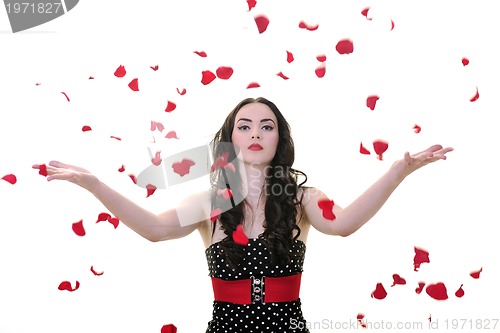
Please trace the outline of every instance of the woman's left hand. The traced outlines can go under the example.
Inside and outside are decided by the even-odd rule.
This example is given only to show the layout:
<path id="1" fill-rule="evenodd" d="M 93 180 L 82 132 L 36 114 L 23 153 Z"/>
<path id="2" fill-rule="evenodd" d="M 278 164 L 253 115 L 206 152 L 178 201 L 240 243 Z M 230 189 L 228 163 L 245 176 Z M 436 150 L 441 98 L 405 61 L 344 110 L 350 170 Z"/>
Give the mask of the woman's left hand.
<path id="1" fill-rule="evenodd" d="M 410 155 L 409 152 L 406 152 L 403 159 L 398 161 L 395 163 L 401 168 L 400 170 L 405 177 L 410 174 L 414 171 L 430 163 L 440 160 L 446 160 L 447 157 L 446 154 L 454 150 L 450 147 L 444 148 L 440 145 L 434 145 L 418 153 Z"/>

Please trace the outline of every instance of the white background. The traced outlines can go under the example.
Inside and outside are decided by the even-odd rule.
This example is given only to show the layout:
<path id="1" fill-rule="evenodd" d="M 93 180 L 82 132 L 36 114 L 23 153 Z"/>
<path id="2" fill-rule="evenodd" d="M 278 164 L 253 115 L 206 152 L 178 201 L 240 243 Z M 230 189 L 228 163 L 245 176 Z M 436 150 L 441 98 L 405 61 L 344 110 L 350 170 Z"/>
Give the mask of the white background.
<path id="1" fill-rule="evenodd" d="M 261 1 L 249 12 L 245 1 L 104 1 L 86 0 L 60 18 L 24 32 L 12 34 L 5 11 L 0 10 L 0 177 L 13 173 L 19 179 L 14 186 L 0 179 L 0 333 L 48 332 L 159 332 L 163 324 L 174 323 L 181 332 L 204 332 L 211 317 L 212 293 L 202 242 L 196 233 L 177 241 L 150 243 L 121 224 L 116 230 L 106 222 L 95 224 L 98 213 L 107 211 L 93 195 L 69 182 L 46 182 L 30 165 L 58 160 L 88 168 L 104 182 L 146 208 L 158 213 L 174 206 L 188 190 L 188 185 L 159 190 L 147 199 L 145 189 L 135 186 L 126 174 L 138 174 L 150 163 L 148 148 L 165 156 L 202 143 L 219 128 L 226 116 L 241 98 L 263 96 L 275 102 L 290 122 L 296 145 L 296 168 L 308 173 L 308 185 L 320 188 L 341 206 L 347 206 L 407 151 L 414 153 L 436 143 L 455 148 L 448 159 L 423 168 L 406 179 L 378 214 L 369 223 L 349 238 L 329 237 L 312 230 L 308 240 L 301 295 L 305 318 L 317 327 L 310 332 L 334 332 L 334 325 L 318 325 L 327 321 L 349 323 L 361 312 L 375 325 L 418 322 L 427 327 L 429 315 L 443 332 L 446 320 L 469 319 L 475 329 L 476 319 L 499 319 L 500 276 L 498 234 L 498 93 L 499 89 L 498 12 L 493 2 L 453 1 Z M 449 299 L 441 302 L 414 291 L 420 281 L 447 284 Z M 202 70 L 214 71 L 220 66 L 231 66 L 235 72 L 228 81 L 217 79 L 206 87 L 200 83 Z M 429 250 L 431 263 L 424 263 L 418 272 L 413 272 L 414 245 Z M 354 41 L 354 52 L 348 56 L 336 53 L 335 44 L 344 37 Z M 382 161 L 377 160 L 371 144 L 376 138 L 390 143 Z M 326 55 L 326 76 L 320 79 L 314 73 L 317 55 Z M 253 19 L 260 13 L 271 19 L 267 31 L 260 35 Z M 369 297 L 379 281 L 389 293 L 383 301 Z M 72 233 L 71 224 L 83 219 L 87 234 L 81 238 Z M 82 284 L 76 292 L 58 291 L 60 281 Z M 151 120 L 162 122 L 166 128 L 162 135 L 149 129 Z M 366 107 L 366 96 L 381 96 L 373 112 Z M 395 272 L 405 278 L 408 284 L 390 287 Z M 316 32 L 298 28 L 299 21 L 320 25 Z M 127 75 L 119 79 L 112 74 L 120 64 L 126 67 Z M 140 80 L 137 93 L 126 86 L 134 77 Z M 162 138 L 169 130 L 176 130 L 179 140 Z M 360 141 L 373 153 L 367 156 L 359 154 Z M 178 104 L 172 113 L 164 112 L 168 100 Z M 468 273 L 483 267 L 480 279 L 474 280 Z M 453 295 L 462 283 L 465 295 L 459 299 Z M 286 50 L 294 54 L 295 62 L 286 63 Z M 261 88 L 245 89 L 250 82 L 259 82 Z M 90 271 L 91 266 L 105 274 L 95 277 Z M 206 51 L 207 58 L 198 57 L 193 51 Z M 91 132 L 81 132 L 83 124 L 93 127 Z M 370 21 L 360 12 L 368 6 Z M 286 81 L 275 75 L 280 71 L 290 78 Z M 461 57 L 468 57 L 470 65 L 463 67 Z M 421 134 L 412 131 L 415 124 L 422 126 Z M 470 102 L 478 87 L 480 98 Z M 188 90 L 182 97 L 176 88 Z M 124 163 L 125 173 L 116 171 Z"/>

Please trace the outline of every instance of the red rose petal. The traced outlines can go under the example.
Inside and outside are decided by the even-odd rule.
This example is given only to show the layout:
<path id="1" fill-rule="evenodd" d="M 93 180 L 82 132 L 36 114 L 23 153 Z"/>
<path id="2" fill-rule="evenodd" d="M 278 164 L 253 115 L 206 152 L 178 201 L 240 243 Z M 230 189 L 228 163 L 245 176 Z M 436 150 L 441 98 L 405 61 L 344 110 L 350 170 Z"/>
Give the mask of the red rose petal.
<path id="1" fill-rule="evenodd" d="M 320 199 L 322 200 L 318 200 L 318 206 L 322 211 L 322 215 L 325 219 L 332 220 L 332 221 L 336 219 L 336 217 L 333 211 L 334 204 L 334 200 L 324 199 Z"/>
<path id="2" fill-rule="evenodd" d="M 392 31 L 394 29 L 395 25 L 393 20 L 391 20 L 391 27 L 390 31 Z"/>
<path id="3" fill-rule="evenodd" d="M 401 276 L 397 274 L 393 274 L 393 284 L 390 286 L 392 287 L 396 285 L 397 284 L 404 285 L 406 284 L 406 280 L 404 278 L 400 277 Z"/>
<path id="4" fill-rule="evenodd" d="M 176 88 L 177 92 L 182 96 L 182 95 L 186 94 L 186 89 L 184 88 L 181 90 L 178 89 L 180 88 Z"/>
<path id="5" fill-rule="evenodd" d="M 230 189 L 228 188 L 224 189 L 218 189 L 216 194 L 224 197 L 224 199 L 228 200 L 232 197 L 232 193 Z"/>
<path id="6" fill-rule="evenodd" d="M 138 79 L 136 78 L 134 78 L 128 85 L 131 90 L 135 91 L 139 91 L 138 84 Z"/>
<path id="7" fill-rule="evenodd" d="M 93 75 L 92 77 L 91 75 L 89 78 L 90 81 L 90 79 L 94 79 Z"/>
<path id="8" fill-rule="evenodd" d="M 462 60 L 462 62 L 463 66 L 467 66 L 469 64 L 469 60 L 467 58 L 463 57 Z"/>
<path id="9" fill-rule="evenodd" d="M 137 184 L 137 179 L 135 175 L 131 174 L 129 174 L 129 176 L 134 183 L 135 184 Z"/>
<path id="10" fill-rule="evenodd" d="M 414 247 L 415 252 L 414 261 L 414 271 L 418 271 L 418 269 L 422 263 L 430 263 L 429 254 L 427 251 L 416 247 Z"/>
<path id="11" fill-rule="evenodd" d="M 159 68 L 159 66 L 157 65 L 153 66 L 150 66 L 151 69 L 155 71 L 157 71 Z"/>
<path id="12" fill-rule="evenodd" d="M 94 267 L 92 265 L 90 269 L 92 273 L 96 276 L 100 276 L 104 274 L 104 272 L 99 272 L 95 271 Z"/>
<path id="13" fill-rule="evenodd" d="M 223 211 L 219 208 L 216 208 L 212 210 L 210 214 L 210 218 L 212 222 L 215 222 L 218 218 L 222 212 Z"/>
<path id="14" fill-rule="evenodd" d="M 294 61 L 294 57 L 292 53 L 288 51 L 286 51 L 287 55 L 287 62 L 290 63 Z"/>
<path id="15" fill-rule="evenodd" d="M 446 287 L 442 282 L 439 282 L 435 284 L 431 284 L 426 287 L 426 293 L 433 298 L 437 300 L 446 300 L 448 297 Z"/>
<path id="16" fill-rule="evenodd" d="M 61 92 L 66 98 L 69 103 L 70 100 L 66 93 L 65 92 Z"/>
<path id="17" fill-rule="evenodd" d="M 164 127 L 162 123 L 154 121 L 151 121 L 151 131 L 155 131 L 153 130 L 158 129 L 161 133 L 164 129 Z"/>
<path id="18" fill-rule="evenodd" d="M 72 229 L 76 235 L 80 236 L 84 236 L 86 234 L 83 225 L 83 220 L 78 221 L 80 222 L 76 222 L 72 224 Z"/>
<path id="19" fill-rule="evenodd" d="M 168 139 L 173 138 L 178 139 L 177 135 L 175 131 L 170 131 L 166 134 L 165 138 L 170 138 Z"/>
<path id="20" fill-rule="evenodd" d="M 201 57 L 207 57 L 207 54 L 203 51 L 194 51 L 194 53 Z"/>
<path id="21" fill-rule="evenodd" d="M 278 76 L 285 80 L 286 80 L 290 79 L 286 76 L 281 72 L 280 72 L 276 75 Z"/>
<path id="22" fill-rule="evenodd" d="M 235 231 L 233 231 L 232 235 L 233 241 L 237 244 L 244 245 L 248 245 L 249 241 L 247 237 L 244 232 L 242 225 L 238 225 Z"/>
<path id="23" fill-rule="evenodd" d="M 191 166 L 195 165 L 195 162 L 191 160 L 187 159 L 184 159 L 180 162 L 176 162 L 172 164 L 172 167 L 175 173 L 179 174 L 181 177 L 187 174 L 189 174 L 190 168 Z"/>
<path id="24" fill-rule="evenodd" d="M 361 313 L 359 313 L 356 318 L 357 318 L 358 324 L 362 326 L 361 327 L 365 328 L 367 327 L 366 323 L 363 322 L 363 318 L 364 320 L 365 315 Z"/>
<path id="25" fill-rule="evenodd" d="M 380 299 L 378 300 L 384 299 L 387 295 L 387 293 L 385 289 L 382 284 L 383 283 L 377 283 L 376 288 L 372 293 L 371 296 L 373 298 Z"/>
<path id="26" fill-rule="evenodd" d="M 375 106 L 376 106 L 376 102 L 379 100 L 379 96 L 374 95 L 370 95 L 372 96 L 367 97 L 366 104 L 366 106 L 372 110 L 374 110 Z"/>
<path id="27" fill-rule="evenodd" d="M 455 292 L 455 296 L 459 298 L 463 297 L 464 295 L 463 284 L 461 284 L 461 285 L 457 291 Z"/>
<path id="28" fill-rule="evenodd" d="M 336 46 L 336 49 L 339 54 L 349 54 L 353 52 L 353 44 L 352 40 L 348 39 L 343 39 L 339 41 Z"/>
<path id="29" fill-rule="evenodd" d="M 370 151 L 365 148 L 361 142 L 360 144 L 360 148 L 359 150 L 361 154 L 371 155 L 369 154 L 371 154 Z"/>
<path id="30" fill-rule="evenodd" d="M 470 273 L 470 276 L 474 278 L 474 279 L 478 279 L 480 276 L 481 271 L 482 273 L 482 266 L 478 271 L 474 271 Z"/>
<path id="31" fill-rule="evenodd" d="M 378 159 L 381 160 L 383 159 L 383 154 L 388 148 L 388 143 L 384 141 L 380 140 L 377 140 L 373 142 L 373 146 L 375 151 L 378 156 Z"/>
<path id="32" fill-rule="evenodd" d="M 254 82 L 250 83 L 247 87 L 247 89 L 253 88 L 257 88 L 261 86 L 258 84 L 259 83 Z"/>
<path id="33" fill-rule="evenodd" d="M 176 104 L 170 101 L 168 101 L 167 106 L 165 109 L 165 112 L 171 112 L 176 109 Z"/>
<path id="34" fill-rule="evenodd" d="M 249 11 L 256 6 L 256 2 L 257 4 L 256 0 L 247 0 L 248 7 L 248 11 Z"/>
<path id="35" fill-rule="evenodd" d="M 115 140 L 121 141 L 121 138 L 119 137 L 114 136 L 110 136 L 110 138 L 117 139 Z"/>
<path id="36" fill-rule="evenodd" d="M 259 15 L 254 17 L 258 30 L 259 33 L 261 34 L 266 31 L 269 24 L 269 20 L 266 16 L 262 15 Z"/>
<path id="37" fill-rule="evenodd" d="M 302 20 L 299 24 L 299 28 L 308 30 L 309 31 L 313 31 L 317 30 L 319 26 L 318 24 L 314 25 L 309 25 L 307 24 L 303 21 Z"/>
<path id="38" fill-rule="evenodd" d="M 325 62 L 326 60 L 326 55 L 319 55 L 315 58 L 320 62 Z"/>
<path id="39" fill-rule="evenodd" d="M 82 128 L 83 133 L 84 132 L 93 130 L 92 129 L 90 126 L 86 125 L 84 125 Z"/>
<path id="40" fill-rule="evenodd" d="M 145 197 L 148 197 L 152 195 L 156 191 L 157 187 L 155 185 L 149 184 L 147 185 L 146 186 L 147 192 L 147 196 Z"/>
<path id="41" fill-rule="evenodd" d="M 367 18 L 368 20 L 372 20 L 372 18 L 368 18 L 368 12 L 370 8 L 371 7 L 368 7 L 364 9 L 361 11 L 361 14 Z"/>
<path id="42" fill-rule="evenodd" d="M 161 151 L 157 151 L 159 152 L 156 152 L 154 157 L 151 160 L 151 161 L 155 166 L 159 166 L 161 164 L 162 160 L 160 155 L 161 153 Z"/>
<path id="43" fill-rule="evenodd" d="M 123 172 L 125 169 L 124 165 L 122 165 L 118 170 L 119 172 Z"/>
<path id="44" fill-rule="evenodd" d="M 104 221 L 108 221 L 111 216 L 109 213 L 103 212 L 104 213 L 100 213 L 98 216 L 96 223 Z"/>
<path id="45" fill-rule="evenodd" d="M 201 79 L 202 84 L 206 85 L 211 83 L 212 81 L 216 79 L 216 75 L 210 71 L 206 70 L 207 71 L 202 71 L 202 81 Z"/>
<path id="46" fill-rule="evenodd" d="M 315 73 L 318 78 L 323 78 L 326 72 L 326 67 L 323 65 L 320 66 L 315 69 Z"/>
<path id="47" fill-rule="evenodd" d="M 211 172 L 213 172 L 217 169 L 222 167 L 226 169 L 230 169 L 231 171 L 235 172 L 235 168 L 233 164 L 228 162 L 229 153 L 228 152 L 224 152 L 218 157 L 216 159 L 212 165 L 211 168 Z"/>
<path id="48" fill-rule="evenodd" d="M 8 174 L 4 176 L 3 175 L 2 179 L 8 182 L 13 185 L 14 184 L 17 182 L 17 179 L 15 175 L 13 174 Z"/>
<path id="49" fill-rule="evenodd" d="M 419 125 L 415 124 L 413 128 L 415 133 L 417 133 L 417 134 L 421 132 L 421 127 Z"/>
<path id="50" fill-rule="evenodd" d="M 45 164 L 41 164 L 40 166 L 39 164 L 39 171 L 38 173 L 43 176 L 47 176 L 48 175 L 46 166 Z"/>
<path id="51" fill-rule="evenodd" d="M 177 333 L 177 329 L 175 325 L 171 324 L 166 324 L 168 325 L 164 325 L 161 329 L 161 332 L 159 333 Z"/>
<path id="52" fill-rule="evenodd" d="M 108 220 L 109 223 L 113 225 L 115 229 L 118 227 L 119 223 L 119 219 L 115 217 L 110 217 Z"/>
<path id="53" fill-rule="evenodd" d="M 125 67 L 121 65 L 115 70 L 114 75 L 117 77 L 121 77 L 125 76 L 126 72 Z"/>
<path id="54" fill-rule="evenodd" d="M 71 283 L 68 281 L 62 281 L 58 287 L 59 290 L 66 290 L 71 292 L 75 291 L 79 288 L 80 284 L 79 281 L 76 281 L 75 286 L 76 287 L 72 288 Z"/>
<path id="55" fill-rule="evenodd" d="M 233 69 L 230 67 L 225 66 L 221 66 L 216 70 L 216 74 L 218 78 L 225 80 L 229 79 L 232 75 L 233 73 Z"/>
<path id="56" fill-rule="evenodd" d="M 475 96 L 470 99 L 471 103 L 472 102 L 478 101 L 477 100 L 479 97 L 478 89 L 476 86 L 476 92 Z"/>
<path id="57" fill-rule="evenodd" d="M 424 282 L 420 282 L 419 281 L 418 286 L 415 290 L 416 293 L 419 294 L 421 293 L 425 285 L 425 283 Z"/>

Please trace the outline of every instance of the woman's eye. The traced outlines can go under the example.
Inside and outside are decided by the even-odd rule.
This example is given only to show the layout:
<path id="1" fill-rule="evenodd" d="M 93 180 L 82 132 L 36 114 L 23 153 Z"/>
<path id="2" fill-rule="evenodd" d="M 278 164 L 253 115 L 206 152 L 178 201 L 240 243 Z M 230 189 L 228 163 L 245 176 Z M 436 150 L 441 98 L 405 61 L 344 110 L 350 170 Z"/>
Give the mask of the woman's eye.
<path id="1" fill-rule="evenodd" d="M 262 127 L 264 130 L 269 131 L 273 129 L 273 127 L 269 125 L 266 125 Z"/>
<path id="2" fill-rule="evenodd" d="M 249 129 L 250 127 L 246 125 L 241 125 L 243 126 L 239 126 L 238 129 L 240 130 L 244 130 L 245 131 Z"/>

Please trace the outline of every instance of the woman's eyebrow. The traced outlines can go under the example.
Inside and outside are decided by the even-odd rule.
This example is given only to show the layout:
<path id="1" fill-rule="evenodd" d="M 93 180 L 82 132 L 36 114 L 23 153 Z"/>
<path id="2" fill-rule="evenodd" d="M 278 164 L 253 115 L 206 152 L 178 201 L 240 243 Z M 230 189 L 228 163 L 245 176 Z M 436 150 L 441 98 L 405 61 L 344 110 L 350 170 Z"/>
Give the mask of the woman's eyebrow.
<path id="1" fill-rule="evenodd" d="M 260 120 L 261 124 L 263 122 L 270 121 L 274 123 L 275 124 L 274 120 L 273 120 L 270 118 L 265 118 Z M 237 122 L 241 121 L 245 121 L 252 122 L 252 120 L 248 118 L 240 118 Z"/>

